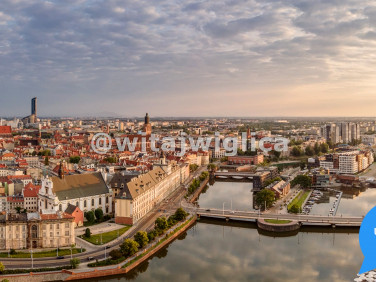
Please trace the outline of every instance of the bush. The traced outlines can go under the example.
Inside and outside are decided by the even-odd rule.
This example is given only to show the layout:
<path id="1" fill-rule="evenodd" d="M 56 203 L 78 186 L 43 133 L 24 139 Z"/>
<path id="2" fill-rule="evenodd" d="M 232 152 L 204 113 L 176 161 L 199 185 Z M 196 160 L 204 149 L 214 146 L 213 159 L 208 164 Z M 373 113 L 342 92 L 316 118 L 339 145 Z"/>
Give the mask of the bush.
<path id="1" fill-rule="evenodd" d="M 151 230 L 153 231 L 149 231 L 147 234 L 149 241 L 150 242 L 154 240 L 156 238 L 157 234 L 156 230 Z"/>
<path id="2" fill-rule="evenodd" d="M 116 260 L 121 258 L 122 256 L 122 254 L 120 250 L 116 249 L 117 250 L 112 250 L 109 254 L 112 259 L 112 260 Z"/>
<path id="3" fill-rule="evenodd" d="M 144 231 L 140 231 L 136 233 L 134 237 L 134 240 L 138 243 L 140 248 L 142 248 L 148 244 L 149 240 L 146 232 Z"/>
<path id="4" fill-rule="evenodd" d="M 99 208 L 95 210 L 95 216 L 98 221 L 102 221 L 104 216 L 103 210 L 100 208 Z"/>
<path id="5" fill-rule="evenodd" d="M 178 208 L 175 213 L 174 215 L 174 219 L 177 221 L 180 221 L 185 220 L 188 215 L 187 211 L 186 213 L 184 209 L 180 208 Z"/>
<path id="6" fill-rule="evenodd" d="M 86 228 L 85 233 L 85 235 L 83 235 L 87 238 L 90 238 L 91 237 L 91 233 L 90 228 Z"/>
<path id="7" fill-rule="evenodd" d="M 3 273 L 5 271 L 5 267 L 1 261 L 0 263 L 0 273 Z"/>
<path id="8" fill-rule="evenodd" d="M 301 212 L 301 210 L 298 204 L 294 204 L 294 206 L 293 204 L 289 210 L 291 212 L 297 214 Z"/>
<path id="9" fill-rule="evenodd" d="M 79 265 L 80 264 L 80 260 L 78 258 L 74 258 L 70 260 L 70 264 L 72 268 L 72 269 L 76 269 Z"/>
<path id="10" fill-rule="evenodd" d="M 120 246 L 120 250 L 124 257 L 128 257 L 133 255 L 134 254 L 138 251 L 139 244 L 135 241 L 131 239 L 125 239 L 125 240 Z"/>
<path id="11" fill-rule="evenodd" d="M 89 211 L 85 213 L 85 218 L 86 218 L 88 222 L 93 223 L 95 220 L 95 216 L 93 211 Z"/>
<path id="12" fill-rule="evenodd" d="M 10 255 L 14 255 L 18 253 L 14 250 L 16 249 L 10 249 Z"/>

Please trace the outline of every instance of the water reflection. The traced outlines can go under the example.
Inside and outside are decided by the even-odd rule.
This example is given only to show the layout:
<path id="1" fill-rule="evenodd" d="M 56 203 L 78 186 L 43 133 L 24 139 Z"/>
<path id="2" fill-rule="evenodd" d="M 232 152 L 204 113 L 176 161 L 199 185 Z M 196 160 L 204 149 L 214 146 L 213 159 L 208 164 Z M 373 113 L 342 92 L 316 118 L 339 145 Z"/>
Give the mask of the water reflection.
<path id="1" fill-rule="evenodd" d="M 200 195 L 197 201 L 199 206 L 204 208 L 219 209 L 223 209 L 223 202 L 225 202 L 225 209 L 231 209 L 231 201 L 233 210 L 253 211 L 253 203 L 252 182 L 237 182 L 215 181 L 206 191 Z"/>
<path id="2" fill-rule="evenodd" d="M 351 281 L 356 275 L 362 261 L 363 257 L 358 245 L 358 236 L 356 229 L 333 229 L 314 228 L 306 229 L 290 237 L 266 236 L 261 233 L 250 223 L 243 224 L 235 223 L 218 224 L 218 222 L 205 220 L 198 223 L 187 232 L 185 240 L 177 240 L 162 251 L 162 259 L 158 254 L 135 270 L 125 276 L 109 279 L 105 281 L 127 280 L 148 281 L 284 281 Z"/>

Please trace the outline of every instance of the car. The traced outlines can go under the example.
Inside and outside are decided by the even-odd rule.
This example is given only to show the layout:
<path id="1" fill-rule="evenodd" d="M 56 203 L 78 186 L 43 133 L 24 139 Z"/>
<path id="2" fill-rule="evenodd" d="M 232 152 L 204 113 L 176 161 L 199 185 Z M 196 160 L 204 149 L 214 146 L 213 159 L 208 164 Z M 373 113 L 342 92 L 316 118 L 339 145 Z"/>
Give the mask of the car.
<path id="1" fill-rule="evenodd" d="M 212 211 L 210 209 L 206 209 L 207 213 L 208 212 Z"/>
<path id="2" fill-rule="evenodd" d="M 88 257 L 87 260 L 90 261 L 94 259 L 94 257 Z"/>
<path id="3" fill-rule="evenodd" d="M 106 246 L 105 249 L 107 249 L 111 248 L 111 246 Z"/>
<path id="4" fill-rule="evenodd" d="M 234 211 L 230 211 L 231 215 L 232 214 L 236 213 Z"/>
<path id="5" fill-rule="evenodd" d="M 56 259 L 64 259 L 64 256 L 57 256 Z"/>

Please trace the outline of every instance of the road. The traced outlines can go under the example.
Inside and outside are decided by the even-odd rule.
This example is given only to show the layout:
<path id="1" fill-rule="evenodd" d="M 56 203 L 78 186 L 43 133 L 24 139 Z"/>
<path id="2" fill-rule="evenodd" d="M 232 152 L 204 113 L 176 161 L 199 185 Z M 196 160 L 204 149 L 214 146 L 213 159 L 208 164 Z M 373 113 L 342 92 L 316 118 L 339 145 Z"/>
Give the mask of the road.
<path id="1" fill-rule="evenodd" d="M 174 212 L 175 212 L 176 208 L 180 207 L 186 193 L 184 186 L 188 185 L 192 180 L 194 178 L 198 177 L 207 167 L 201 167 L 195 171 L 197 172 L 192 173 L 186 181 L 165 200 L 158 205 L 146 216 L 142 220 L 137 223 L 127 232 L 126 236 L 122 236 L 111 243 L 107 244 L 107 250 L 105 246 L 97 250 L 85 252 L 81 254 L 74 254 L 72 257 L 80 259 L 82 263 L 89 263 L 89 257 L 93 260 L 97 259 L 99 260 L 108 257 L 108 253 L 113 249 L 117 249 L 124 239 L 133 237 L 138 231 L 151 229 L 154 225 L 156 219 L 161 216 L 168 216 Z M 33 258 L 34 268 L 43 267 L 53 267 L 69 265 L 71 256 L 64 256 L 64 259 L 56 259 L 56 257 L 44 258 Z M 31 268 L 32 263 L 30 258 L 25 259 L 9 258 L 2 258 L 0 259 L 6 268 Z"/>
<path id="2" fill-rule="evenodd" d="M 201 216 L 210 217 L 214 217 L 246 219 L 256 219 L 260 218 L 267 219 L 290 220 L 293 220 L 301 222 L 317 224 L 323 223 L 328 224 L 334 224 L 354 226 L 360 226 L 360 225 L 364 217 L 356 217 L 320 216 L 306 215 L 284 214 L 274 214 L 253 212 L 233 211 L 228 210 L 210 209 L 199 208 L 194 211 Z"/>

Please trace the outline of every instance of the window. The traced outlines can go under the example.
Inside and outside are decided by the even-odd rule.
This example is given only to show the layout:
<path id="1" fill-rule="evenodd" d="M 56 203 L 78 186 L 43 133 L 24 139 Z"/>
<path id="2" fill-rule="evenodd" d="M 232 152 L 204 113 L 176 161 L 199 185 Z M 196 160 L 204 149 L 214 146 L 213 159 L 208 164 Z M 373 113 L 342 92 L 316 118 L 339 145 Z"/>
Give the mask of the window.
<path id="1" fill-rule="evenodd" d="M 65 236 L 69 236 L 69 231 L 65 231 Z"/>
<path id="2" fill-rule="evenodd" d="M 77 208 L 79 206 L 79 202 L 77 200 L 76 205 Z"/>
<path id="3" fill-rule="evenodd" d="M 60 204 L 59 207 L 59 211 L 62 211 L 62 204 Z"/>
<path id="4" fill-rule="evenodd" d="M 85 199 L 84 204 L 85 209 L 87 206 L 87 201 Z"/>
<path id="5" fill-rule="evenodd" d="M 58 222 L 56 225 L 57 230 L 58 229 L 60 228 L 60 224 Z"/>
<path id="6" fill-rule="evenodd" d="M 94 199 L 92 199 L 91 204 L 92 206 L 96 205 L 94 203 Z"/>
<path id="7" fill-rule="evenodd" d="M 33 225 L 31 229 L 31 237 L 34 238 L 38 238 L 38 229 L 37 225 Z"/>
<path id="8" fill-rule="evenodd" d="M 109 200 L 107 195 L 106 200 L 106 204 L 108 204 Z"/>
<path id="9" fill-rule="evenodd" d="M 102 203 L 101 198 L 99 198 L 99 205 L 103 204 Z"/>
<path id="10" fill-rule="evenodd" d="M 53 232 L 50 232 L 50 237 L 53 237 Z"/>
<path id="11" fill-rule="evenodd" d="M 69 228 L 69 223 L 65 223 L 65 228 Z"/>

